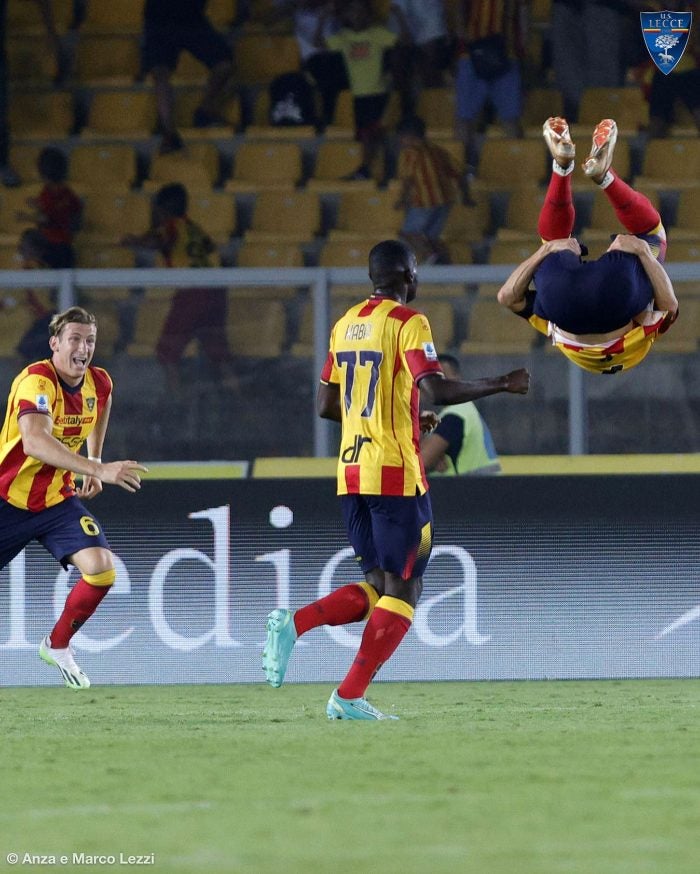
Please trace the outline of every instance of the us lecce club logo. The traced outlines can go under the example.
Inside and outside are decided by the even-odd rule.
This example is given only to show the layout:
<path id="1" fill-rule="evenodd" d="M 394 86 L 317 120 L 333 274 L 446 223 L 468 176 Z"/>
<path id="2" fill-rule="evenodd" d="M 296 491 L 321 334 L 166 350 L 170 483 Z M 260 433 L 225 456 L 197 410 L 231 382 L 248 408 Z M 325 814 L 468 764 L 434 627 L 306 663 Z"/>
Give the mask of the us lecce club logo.
<path id="1" fill-rule="evenodd" d="M 668 75 L 678 64 L 688 43 L 692 21 L 692 12 L 683 12 L 664 11 L 660 12 L 640 12 L 642 34 L 646 46 L 652 59 L 658 68 L 663 74 Z"/>

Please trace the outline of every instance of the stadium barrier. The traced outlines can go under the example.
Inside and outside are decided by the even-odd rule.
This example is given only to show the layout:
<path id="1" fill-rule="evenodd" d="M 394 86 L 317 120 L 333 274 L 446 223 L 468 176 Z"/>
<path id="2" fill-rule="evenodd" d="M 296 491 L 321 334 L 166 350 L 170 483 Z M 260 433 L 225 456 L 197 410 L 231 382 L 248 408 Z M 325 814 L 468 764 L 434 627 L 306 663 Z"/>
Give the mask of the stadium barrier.
<path id="1" fill-rule="evenodd" d="M 667 677 L 700 675 L 698 567 L 700 563 L 700 474 L 678 474 L 460 478 L 435 481 L 432 491 L 436 525 L 435 547 L 411 631 L 378 680 L 423 680 Z M 261 661 L 265 616 L 274 606 L 298 606 L 360 576 L 345 537 L 332 479 L 215 479 L 151 481 L 135 496 L 111 489 L 91 506 L 116 552 L 118 572 L 115 588 L 74 641 L 78 657 L 95 684 L 246 683 L 262 681 Z M 55 685 L 59 676 L 39 661 L 36 648 L 59 614 L 76 570 L 65 573 L 45 551 L 33 543 L 0 573 L 0 684 L 5 685 Z M 288 681 L 338 681 L 351 663 L 363 625 L 316 629 L 298 642 L 288 673 Z"/>

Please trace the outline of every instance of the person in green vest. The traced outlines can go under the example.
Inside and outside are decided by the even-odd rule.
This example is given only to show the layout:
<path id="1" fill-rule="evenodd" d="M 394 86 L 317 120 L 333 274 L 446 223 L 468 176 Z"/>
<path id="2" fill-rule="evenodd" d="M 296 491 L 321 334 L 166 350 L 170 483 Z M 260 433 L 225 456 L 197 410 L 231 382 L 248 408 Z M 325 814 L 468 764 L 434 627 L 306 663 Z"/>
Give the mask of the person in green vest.
<path id="1" fill-rule="evenodd" d="M 441 416 L 439 425 L 421 441 L 421 453 L 426 471 L 435 475 L 496 474 L 502 471 L 490 431 L 473 402 L 467 402 L 452 406 Z M 440 354 L 438 358 L 445 376 L 449 379 L 460 379 L 460 365 L 458 359 L 448 354 Z"/>

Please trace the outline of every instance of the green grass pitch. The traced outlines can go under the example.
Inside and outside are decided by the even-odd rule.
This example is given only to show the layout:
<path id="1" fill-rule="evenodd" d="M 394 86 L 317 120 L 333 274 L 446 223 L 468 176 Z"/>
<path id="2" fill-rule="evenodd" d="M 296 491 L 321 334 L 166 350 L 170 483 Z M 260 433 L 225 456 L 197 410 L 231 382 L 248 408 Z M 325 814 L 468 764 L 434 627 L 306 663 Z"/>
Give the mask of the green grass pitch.
<path id="1" fill-rule="evenodd" d="M 472 683 L 375 683 L 368 697 L 379 709 L 400 714 L 400 722 L 328 722 L 325 716 L 329 685 L 289 685 L 275 691 L 263 685 L 98 687 L 80 693 L 61 688 L 2 689 L 0 709 L 1 745 L 0 871 L 106 871 L 112 868 L 193 874 L 213 872 L 328 874 L 367 872 L 418 874 L 697 874 L 700 870 L 700 680 L 656 681 Z M 25 854 L 53 856 L 57 861 L 22 863 Z M 128 863 L 128 856 L 143 856 L 154 864 L 142 868 Z M 13 851 L 21 858 L 16 865 L 6 863 Z M 89 856 L 109 857 L 91 865 Z"/>

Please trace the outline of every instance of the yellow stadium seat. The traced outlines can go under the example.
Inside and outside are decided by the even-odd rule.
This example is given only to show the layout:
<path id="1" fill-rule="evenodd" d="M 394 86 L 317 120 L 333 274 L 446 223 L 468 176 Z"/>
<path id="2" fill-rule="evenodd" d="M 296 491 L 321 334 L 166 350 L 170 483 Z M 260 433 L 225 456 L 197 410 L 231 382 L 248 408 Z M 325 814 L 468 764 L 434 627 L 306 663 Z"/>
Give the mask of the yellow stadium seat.
<path id="1" fill-rule="evenodd" d="M 303 255 L 299 245 L 292 243 L 266 243 L 244 242 L 237 254 L 237 267 L 248 268 L 266 267 L 271 268 L 296 268 L 304 266 Z"/>
<path id="2" fill-rule="evenodd" d="M 559 89 L 550 87 L 534 87 L 527 90 L 524 97 L 522 124 L 528 135 L 541 137 L 543 124 L 549 117 L 562 115 L 563 109 L 563 98 Z"/>
<path id="3" fill-rule="evenodd" d="M 69 178 L 71 183 L 80 188 L 119 189 L 129 189 L 134 183 L 137 176 L 137 165 L 135 149 L 129 144 L 111 143 L 113 144 L 88 144 L 76 146 L 70 153 Z"/>
<path id="4" fill-rule="evenodd" d="M 378 236 L 390 231 L 390 236 L 396 236 L 403 222 L 403 211 L 394 208 L 396 197 L 394 192 L 386 190 L 372 192 L 356 191 L 343 192 L 340 197 L 336 227 L 331 231 L 330 239 L 340 239 L 355 236 L 367 237 L 375 232 Z"/>
<path id="5" fill-rule="evenodd" d="M 222 125 L 209 126 L 202 128 L 193 128 L 193 119 L 194 113 L 201 103 L 203 92 L 201 87 L 186 87 L 175 89 L 175 99 L 174 116 L 176 125 L 184 140 L 195 139 L 224 139 L 230 137 L 232 133 L 231 129 L 237 129 L 241 122 L 241 104 L 239 95 L 233 94 L 227 97 L 217 109 L 222 120 Z"/>
<path id="6" fill-rule="evenodd" d="M 155 155 L 151 163 L 148 179 L 144 186 L 145 190 L 151 191 L 165 184 L 176 182 L 182 183 L 191 191 L 208 191 L 217 182 L 219 175 L 219 155 L 215 144 L 204 142 L 191 142 L 184 149 L 164 155 Z"/>
<path id="7" fill-rule="evenodd" d="M 291 344 L 290 353 L 296 357 L 310 357 L 313 353 L 314 329 L 314 305 L 313 300 L 310 295 L 304 303 L 296 340 Z M 330 307 L 330 320 L 333 325 L 349 307 L 362 300 L 367 296 L 365 289 L 361 286 L 351 287 L 333 286 L 331 290 Z"/>
<path id="8" fill-rule="evenodd" d="M 41 181 L 37 164 L 39 154 L 46 145 L 43 143 L 22 143 L 22 145 L 12 145 L 10 148 L 10 157 L 9 162 L 18 174 L 23 184 L 37 183 Z"/>
<path id="9" fill-rule="evenodd" d="M 411 305 L 419 311 L 425 314 L 430 324 L 434 343 L 438 351 L 446 351 L 452 347 L 455 339 L 455 327 L 454 310 L 451 302 L 432 298 L 419 298 Z"/>
<path id="10" fill-rule="evenodd" d="M 317 152 L 315 167 L 312 177 L 307 181 L 307 188 L 325 193 L 339 193 L 344 190 L 375 190 L 377 181 L 383 175 L 383 162 L 377 161 L 372 169 L 373 178 L 368 180 L 356 180 L 348 181 L 344 179 L 358 169 L 362 162 L 362 146 L 354 140 L 332 140 L 326 139 L 321 142 Z"/>
<path id="11" fill-rule="evenodd" d="M 450 210 L 442 235 L 443 239 L 449 244 L 453 242 L 475 242 L 481 240 L 489 228 L 491 220 L 491 212 L 490 197 L 486 191 L 472 192 L 473 206 L 465 206 L 460 203 L 455 203 Z"/>
<path id="12" fill-rule="evenodd" d="M 700 138 L 678 138 L 652 139 L 646 144 L 641 174 L 635 181 L 635 187 L 654 189 L 674 189 L 697 188 L 700 177 Z"/>
<path id="13" fill-rule="evenodd" d="M 240 192 L 253 192 L 266 188 L 293 188 L 302 176 L 302 158 L 300 146 L 296 143 L 258 142 L 243 142 L 234 155 L 233 177 L 227 181 L 225 187 L 227 191 Z"/>
<path id="14" fill-rule="evenodd" d="M 323 267 L 358 267 L 366 269 L 369 249 L 363 244 L 353 241 L 329 241 L 324 244 L 319 257 L 319 265 Z"/>
<path id="15" fill-rule="evenodd" d="M 547 163 L 551 163 L 551 158 L 547 161 L 549 154 L 542 142 L 532 139 L 519 139 L 504 138 L 500 139 L 487 139 L 483 145 L 478 164 L 476 177 L 473 182 L 473 190 L 510 190 L 517 187 L 529 187 L 542 181 L 545 177 Z"/>
<path id="16" fill-rule="evenodd" d="M 136 34 L 141 32 L 143 28 L 143 9 L 145 0 L 102 0 L 97 2 L 93 0 L 87 4 L 87 15 L 81 29 L 86 34 L 98 33 L 103 34 L 131 33 Z"/>
<path id="17" fill-rule="evenodd" d="M 531 349 L 536 333 L 525 320 L 498 304 L 495 299 L 478 297 L 473 303 L 469 313 L 467 337 L 460 346 L 460 353 L 465 354 L 527 354 Z"/>
<path id="18" fill-rule="evenodd" d="M 151 357 L 155 355 L 156 346 L 171 305 L 175 291 L 170 288 L 151 287 L 147 289 L 146 293 L 138 306 L 133 337 L 126 350 L 130 357 Z"/>
<path id="19" fill-rule="evenodd" d="M 25 289 L 1 289 L 0 294 L 0 300 L 6 299 L 10 305 L 3 306 L 0 310 L 0 357 L 17 357 L 16 347 L 21 338 L 34 322 L 35 316 L 24 300 Z M 47 341 L 47 358 L 50 354 Z"/>
<path id="20" fill-rule="evenodd" d="M 689 239 L 696 241 L 700 240 L 700 192 L 696 190 L 685 190 L 680 195 L 677 208 L 676 219 L 670 236 L 674 244 L 674 260 L 678 260 L 675 248 L 675 242 L 678 238 Z"/>
<path id="21" fill-rule="evenodd" d="M 205 64 L 188 52 L 184 51 L 180 54 L 177 65 L 172 77 L 173 85 L 190 84 L 195 83 L 202 87 L 206 82 L 209 75 L 209 70 Z M 200 89 L 200 99 L 201 97 L 201 87 Z"/>
<path id="22" fill-rule="evenodd" d="M 655 355 L 659 352 L 666 353 L 688 353 L 693 354 L 697 353 L 700 336 L 700 297 L 685 297 L 679 300 L 679 316 L 675 323 L 655 342 Z"/>
<path id="23" fill-rule="evenodd" d="M 22 268 L 21 259 L 17 250 L 17 244 L 13 241 L 10 242 L 0 243 L 0 269 L 5 270 L 14 270 Z M 3 295 L 3 290 L 0 290 L 0 302 L 2 301 Z"/>
<path id="24" fill-rule="evenodd" d="M 473 243 L 466 241 L 452 240 L 446 242 L 450 258 L 451 264 L 472 264 L 474 258 Z"/>
<path id="25" fill-rule="evenodd" d="M 245 234 L 245 241 L 250 242 L 306 242 L 312 240 L 320 229 L 320 203 L 317 193 L 309 191 L 262 191 L 257 194 L 252 216 L 251 227 Z"/>
<path id="26" fill-rule="evenodd" d="M 497 241 L 492 244 L 489 254 L 489 263 L 494 264 L 518 264 L 532 255 L 539 245 L 539 238 L 534 234 L 532 241 L 524 241 L 511 240 Z"/>
<path id="27" fill-rule="evenodd" d="M 90 107 L 87 127 L 80 133 L 83 138 L 143 139 L 151 136 L 155 126 L 156 118 L 155 98 L 152 91 L 115 90 L 94 93 Z"/>
<path id="28" fill-rule="evenodd" d="M 7 41 L 6 53 L 11 82 L 26 84 L 40 84 L 45 86 L 51 82 L 57 72 L 54 53 L 50 50 L 45 32 L 34 36 L 26 36 L 10 37 Z"/>
<path id="29" fill-rule="evenodd" d="M 602 240 L 609 239 L 612 234 L 626 233 L 617 217 L 612 206 L 605 195 L 603 191 L 596 190 L 593 199 L 590 217 L 583 231 L 583 235 L 587 240 L 598 238 Z M 659 193 L 652 191 L 646 194 L 654 206 L 659 210 Z M 591 233 L 592 231 L 599 232 L 598 234 Z"/>
<path id="30" fill-rule="evenodd" d="M 93 192 L 85 196 L 82 228 L 78 236 L 78 246 L 85 245 L 89 242 L 116 245 L 124 235 L 144 233 L 151 225 L 151 203 L 149 197 L 139 192 L 105 192 Z"/>
<path id="31" fill-rule="evenodd" d="M 355 131 L 354 105 L 352 92 L 347 88 L 339 92 L 332 124 L 325 129 L 325 137 L 330 138 L 342 137 L 349 138 L 354 137 Z M 394 128 L 400 119 L 400 100 L 397 92 L 393 91 L 389 95 L 389 99 L 382 118 L 382 124 L 387 128 Z"/>
<path id="32" fill-rule="evenodd" d="M 695 262 L 700 261 L 700 236 L 696 236 L 694 239 L 690 239 L 677 241 L 673 233 L 669 246 L 668 253 L 671 257 L 673 262 Z"/>
<path id="33" fill-rule="evenodd" d="M 278 75 L 299 69 L 300 61 L 298 42 L 292 34 L 250 33 L 241 35 L 236 41 L 235 53 L 237 77 L 242 85 L 266 84 Z"/>
<path id="34" fill-rule="evenodd" d="M 519 240 L 523 239 L 535 242 L 539 239 L 537 233 L 538 220 L 545 194 L 544 190 L 533 185 L 531 188 L 524 188 L 516 189 L 510 194 L 506 211 L 504 224 L 497 229 L 496 238 L 500 240 Z"/>
<path id="35" fill-rule="evenodd" d="M 20 235 L 25 229 L 35 226 L 32 216 L 33 210 L 27 203 L 28 198 L 36 198 L 42 186 L 35 184 L 31 184 L 9 189 L 0 189 L 0 243 L 9 246 L 16 245 Z M 17 214 L 23 213 L 22 218 Z"/>
<path id="36" fill-rule="evenodd" d="M 138 77 L 140 69 L 140 47 L 136 35 L 93 35 L 85 34 L 80 39 L 76 53 L 75 71 L 77 80 L 82 84 L 93 85 L 128 85 Z"/>
<path id="37" fill-rule="evenodd" d="M 238 5 L 237 0 L 208 0 L 206 8 L 206 14 L 212 24 L 218 28 L 223 29 L 230 28 L 237 17 Z"/>
<path id="38" fill-rule="evenodd" d="M 28 34 L 44 36 L 46 30 L 39 3 L 24 0 L 7 0 L 7 32 L 13 35 L 22 34 Z M 62 33 L 67 29 L 72 20 L 73 6 L 73 0 L 51 0 L 53 17 L 57 32 Z"/>
<path id="39" fill-rule="evenodd" d="M 189 191 L 188 215 L 191 219 L 201 226 L 210 237 L 218 244 L 224 244 L 229 241 L 235 229 L 236 222 L 235 207 L 235 201 L 232 195 L 222 192 L 213 192 Z"/>
<path id="40" fill-rule="evenodd" d="M 136 265 L 133 251 L 124 247 L 112 246 L 98 247 L 94 245 L 77 245 L 76 250 L 78 267 L 88 269 L 132 268 Z M 128 289 L 120 289 L 120 296 L 128 295 Z"/>
<path id="41" fill-rule="evenodd" d="M 70 134 L 74 126 L 74 112 L 73 95 L 69 92 L 61 91 L 41 92 L 16 94 L 10 105 L 10 129 L 15 139 L 29 138 L 62 139 Z"/>
<path id="42" fill-rule="evenodd" d="M 455 92 L 453 88 L 442 87 L 444 88 L 425 88 L 420 91 L 417 103 L 417 113 L 423 120 L 427 127 L 429 136 L 436 137 L 450 137 L 454 135 L 455 119 Z"/>
<path id="43" fill-rule="evenodd" d="M 578 123 L 572 127 L 572 134 L 579 138 L 585 134 L 591 135 L 594 127 L 601 119 L 611 118 L 616 121 L 619 131 L 633 135 L 648 125 L 648 104 L 640 88 L 636 85 L 618 88 L 610 87 L 591 87 L 584 89 L 580 104 Z"/>
<path id="44" fill-rule="evenodd" d="M 284 302 L 273 298 L 252 294 L 245 297 L 234 289 L 229 296 L 229 311 L 227 323 L 227 334 L 231 350 L 234 356 L 269 358 L 281 356 L 286 339 L 286 311 Z"/>

